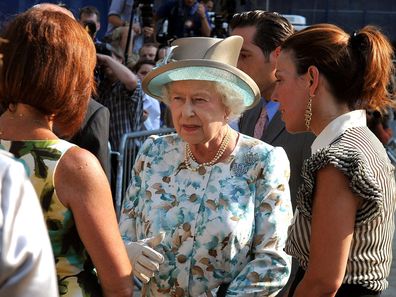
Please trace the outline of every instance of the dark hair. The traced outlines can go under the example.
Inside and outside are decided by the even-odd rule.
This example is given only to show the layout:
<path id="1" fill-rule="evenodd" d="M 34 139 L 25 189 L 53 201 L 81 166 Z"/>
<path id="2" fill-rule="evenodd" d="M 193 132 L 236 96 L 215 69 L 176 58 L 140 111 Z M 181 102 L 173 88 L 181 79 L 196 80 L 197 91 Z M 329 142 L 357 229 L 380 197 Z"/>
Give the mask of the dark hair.
<path id="1" fill-rule="evenodd" d="M 158 51 L 158 45 L 159 47 L 158 43 L 150 42 L 146 42 L 145 44 L 144 42 L 142 46 L 139 50 L 139 54 L 141 53 L 141 49 L 145 47 L 155 47 Z"/>
<path id="2" fill-rule="evenodd" d="M 23 103 L 31 106 L 48 116 L 54 115 L 54 122 L 61 137 L 71 136 L 80 126 L 85 114 L 90 96 L 94 89 L 94 70 L 96 62 L 95 48 L 91 38 L 78 22 L 62 12 L 37 9 L 33 8 L 18 15 L 7 26 L 3 36 L 8 42 L 0 44 L 0 51 L 3 55 L 3 67 L 0 72 L 0 101 L 3 107 L 7 108 L 12 104 Z"/>
<path id="3" fill-rule="evenodd" d="M 86 6 L 79 9 L 79 19 L 81 19 L 82 14 L 91 15 L 91 14 L 95 14 L 97 17 L 97 21 L 100 22 L 100 15 L 99 11 L 96 7 L 92 6 Z"/>
<path id="4" fill-rule="evenodd" d="M 152 60 L 145 59 L 141 59 L 130 69 L 135 73 L 137 73 L 142 66 L 146 64 L 155 66 L 156 64 L 156 62 Z"/>
<path id="5" fill-rule="evenodd" d="M 351 109 L 363 108 L 368 109 L 380 109 L 392 103 L 387 89 L 393 70 L 392 58 L 393 54 L 392 46 L 384 35 L 375 26 L 366 26 L 361 30 L 350 35 L 340 28 L 331 24 L 318 24 L 306 28 L 296 33 L 286 40 L 282 46 L 282 50 L 292 52 L 298 75 L 305 74 L 311 65 L 316 66 L 321 74 L 325 77 L 329 84 L 331 92 L 341 102 L 346 102 Z"/>
<path id="6" fill-rule="evenodd" d="M 252 41 L 259 47 L 260 47 L 265 57 L 269 57 L 270 53 L 280 46 L 287 37 L 294 33 L 294 28 L 287 19 L 278 13 L 259 10 L 243 12 L 234 14 L 230 22 L 230 27 L 232 30 L 238 27 L 245 27 L 252 26 L 256 27 L 256 33 Z"/>

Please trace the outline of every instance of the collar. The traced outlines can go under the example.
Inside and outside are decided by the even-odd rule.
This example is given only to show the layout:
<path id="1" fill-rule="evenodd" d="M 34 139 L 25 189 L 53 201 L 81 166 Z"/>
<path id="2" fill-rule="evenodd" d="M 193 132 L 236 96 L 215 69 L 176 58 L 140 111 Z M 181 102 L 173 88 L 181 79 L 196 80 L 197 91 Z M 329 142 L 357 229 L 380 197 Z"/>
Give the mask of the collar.
<path id="1" fill-rule="evenodd" d="M 313 154 L 317 151 L 329 145 L 338 137 L 342 134 L 348 129 L 358 127 L 366 126 L 366 110 L 355 110 L 350 112 L 349 112 L 339 116 L 335 119 L 330 122 L 321 132 L 316 138 L 312 144 L 311 149 L 311 154 Z"/>
<path id="2" fill-rule="evenodd" d="M 271 100 L 267 101 L 266 99 L 262 98 L 262 106 L 266 108 L 268 119 L 269 123 L 270 122 L 278 110 L 279 107 L 279 103 Z"/>

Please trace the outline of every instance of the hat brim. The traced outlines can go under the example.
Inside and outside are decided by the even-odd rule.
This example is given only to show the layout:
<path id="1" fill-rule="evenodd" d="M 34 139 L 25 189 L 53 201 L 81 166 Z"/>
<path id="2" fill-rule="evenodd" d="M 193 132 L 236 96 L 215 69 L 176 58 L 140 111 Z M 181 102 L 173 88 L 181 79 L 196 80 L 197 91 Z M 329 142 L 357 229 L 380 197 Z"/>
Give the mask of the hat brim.
<path id="1" fill-rule="evenodd" d="M 142 83 L 142 86 L 145 93 L 161 101 L 163 100 L 162 95 L 162 90 L 165 85 L 171 82 L 177 81 L 194 80 L 218 82 L 228 86 L 240 94 L 240 97 L 244 105 L 249 109 L 256 105 L 260 99 L 260 92 L 258 87 L 254 81 L 245 73 L 235 67 L 215 61 L 201 60 L 195 59 L 197 60 L 185 60 L 172 62 L 154 69 L 149 73 L 147 74 Z"/>

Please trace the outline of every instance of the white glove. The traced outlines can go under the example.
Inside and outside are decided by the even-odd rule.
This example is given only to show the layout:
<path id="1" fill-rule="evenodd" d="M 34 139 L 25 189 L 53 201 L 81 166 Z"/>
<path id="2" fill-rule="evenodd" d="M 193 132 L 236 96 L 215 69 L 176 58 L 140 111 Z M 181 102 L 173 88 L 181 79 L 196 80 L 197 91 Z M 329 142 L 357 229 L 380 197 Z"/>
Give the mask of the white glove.
<path id="1" fill-rule="evenodd" d="M 133 269 L 133 274 L 138 278 L 144 283 L 148 283 L 151 277 L 153 277 L 155 272 L 159 270 L 159 264 L 163 263 L 164 259 L 163 255 L 153 249 L 154 248 L 161 243 L 165 236 L 165 232 L 160 232 L 159 234 L 153 237 L 142 240 L 135 242 L 130 242 L 125 245 L 127 250 L 128 256 L 132 265 Z"/>

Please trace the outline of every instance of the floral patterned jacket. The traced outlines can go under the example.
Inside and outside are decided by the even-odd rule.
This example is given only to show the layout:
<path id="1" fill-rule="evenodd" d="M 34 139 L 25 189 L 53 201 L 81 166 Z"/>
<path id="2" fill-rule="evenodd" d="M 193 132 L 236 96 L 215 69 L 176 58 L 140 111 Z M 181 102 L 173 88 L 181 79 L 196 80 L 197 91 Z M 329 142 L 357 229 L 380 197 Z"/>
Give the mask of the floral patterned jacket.
<path id="1" fill-rule="evenodd" d="M 131 182 L 126 195 L 120 220 L 120 230 L 125 242 L 136 241 L 151 237 L 162 231 L 166 233 L 165 239 L 155 249 L 164 255 L 165 261 L 160 267 L 159 273 L 152 278 L 147 288 L 147 296 L 199 296 L 205 293 L 210 296 L 215 293 L 220 285 L 229 284 L 226 296 L 274 296 L 287 282 L 290 272 L 290 258 L 283 250 L 287 234 L 287 230 L 292 218 L 292 210 L 288 185 L 289 171 L 289 161 L 283 149 L 273 147 L 261 141 L 241 134 L 235 149 L 227 160 L 206 168 L 206 172 L 193 172 L 184 165 L 185 142 L 176 134 L 156 138 L 151 137 L 143 144 L 134 166 Z M 198 165 L 191 160 L 193 167 Z"/>

